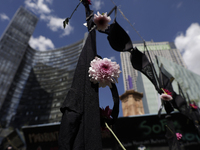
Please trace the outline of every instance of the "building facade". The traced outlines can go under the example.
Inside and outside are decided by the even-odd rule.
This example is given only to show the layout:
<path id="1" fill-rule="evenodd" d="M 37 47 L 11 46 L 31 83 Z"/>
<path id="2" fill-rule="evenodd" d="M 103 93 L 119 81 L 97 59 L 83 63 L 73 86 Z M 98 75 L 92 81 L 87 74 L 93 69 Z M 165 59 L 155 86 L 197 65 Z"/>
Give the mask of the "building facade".
<path id="1" fill-rule="evenodd" d="M 21 6 L 16 13 L 1 38 L 0 45 L 0 90 L 0 115 L 1 125 L 6 127 L 10 125 L 15 127 L 19 127 L 23 125 L 32 125 L 53 122 L 57 122 L 61 120 L 61 116 L 60 107 L 71 85 L 77 62 L 85 41 L 86 36 L 81 40 L 73 44 L 53 50 L 43 51 L 38 51 L 30 47 L 28 43 L 38 20 L 37 17 L 22 7 Z"/>
<path id="2" fill-rule="evenodd" d="M 10 22 L 7 28 L 3 34 L 0 40 L 0 108 L 1 110 L 5 109 L 5 111 L 9 111 L 10 115 L 11 116 L 14 114 L 13 110 L 16 110 L 17 106 L 19 102 L 17 99 L 6 99 L 6 97 L 9 93 L 9 89 L 12 88 L 11 85 L 23 58 L 26 51 L 29 40 L 34 30 L 38 20 L 36 16 L 27 11 L 23 8 L 21 6 L 20 10 L 19 8 Z M 11 117 L 6 116 L 8 118 L 7 119 Z"/>
<path id="3" fill-rule="evenodd" d="M 142 100 L 143 94 L 135 91 L 133 90 L 127 90 L 125 93 L 120 96 L 120 98 L 122 106 L 123 115 L 124 117 L 138 115 L 143 115 L 144 113 L 143 103 Z"/>
<path id="4" fill-rule="evenodd" d="M 175 63 L 170 61 L 167 59 L 163 57 L 158 56 L 158 61 L 159 67 L 162 63 L 162 65 L 167 71 L 167 72 L 171 74 L 175 79 L 172 83 L 174 90 L 177 93 L 179 93 L 178 84 L 179 84 L 183 92 L 185 97 L 187 98 L 187 95 L 185 94 L 188 94 L 191 101 L 195 101 L 198 104 L 200 104 L 199 99 L 200 101 L 200 95 L 199 91 L 200 87 L 200 75 L 196 74 L 197 73 L 192 72 L 184 67 L 181 66 Z M 158 66 L 156 66 L 156 69 L 158 69 Z"/>
<path id="5" fill-rule="evenodd" d="M 131 63 L 130 60 L 130 53 L 128 52 L 122 52 L 120 53 L 122 69 L 124 86 L 124 90 L 126 91 L 132 89 L 136 91 L 144 93 L 143 94 L 143 105 L 145 114 L 153 113 L 157 113 L 160 106 L 160 99 L 158 94 L 153 85 L 146 76 L 141 73 L 133 68 Z M 149 52 L 151 58 L 153 62 L 155 62 L 156 65 L 155 55 L 163 57 L 170 61 L 175 63 L 185 68 L 186 68 L 186 66 L 179 51 L 172 42 L 157 42 L 149 41 L 151 42 L 146 42 L 146 45 Z M 138 48 L 140 51 L 144 52 L 147 56 L 148 58 L 147 52 L 145 52 L 144 44 L 143 42 L 135 42 L 134 41 L 133 46 Z"/>

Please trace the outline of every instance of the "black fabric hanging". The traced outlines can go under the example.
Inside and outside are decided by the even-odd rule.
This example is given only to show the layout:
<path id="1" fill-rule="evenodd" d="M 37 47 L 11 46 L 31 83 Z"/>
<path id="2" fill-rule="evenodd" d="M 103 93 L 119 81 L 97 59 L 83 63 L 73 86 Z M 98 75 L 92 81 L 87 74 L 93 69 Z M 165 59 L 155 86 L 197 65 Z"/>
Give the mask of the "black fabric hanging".
<path id="1" fill-rule="evenodd" d="M 108 39 L 110 45 L 114 50 L 122 52 L 129 51 L 134 48 L 133 47 L 133 46 L 129 36 L 128 35 L 124 29 L 117 23 L 116 19 L 115 18 L 114 23 L 111 24 L 109 28 L 109 31 L 107 39 Z"/>
<path id="2" fill-rule="evenodd" d="M 200 136 L 200 127 L 199 123 L 200 119 L 198 114 L 194 113 L 196 112 L 190 108 L 187 103 L 185 95 L 182 90 L 179 84 L 178 83 L 179 93 L 181 94 L 178 94 L 174 91 L 172 86 L 172 82 L 174 78 L 172 76 L 169 72 L 168 73 L 162 65 L 159 69 L 159 81 L 160 87 L 165 89 L 169 90 L 172 94 L 173 99 L 170 101 L 164 101 L 164 106 L 167 113 L 168 114 L 170 114 L 173 110 L 174 112 L 174 108 L 178 109 L 179 112 L 191 120 L 194 124 Z M 160 110 L 158 115 L 160 115 Z"/>
<path id="3" fill-rule="evenodd" d="M 59 137 L 59 150 L 102 150 L 101 134 L 100 121 L 99 102 L 98 93 L 98 84 L 94 84 L 90 81 L 89 77 L 88 70 L 90 66 L 90 62 L 93 60 L 96 55 L 96 31 L 92 30 L 88 35 L 87 39 L 79 58 L 71 87 L 61 108 L 63 115 L 60 128 Z M 86 8 L 86 12 L 88 20 L 87 23 L 91 28 L 92 19 L 91 15 L 89 8 Z"/>
<path id="4" fill-rule="evenodd" d="M 193 119 L 196 125 L 197 123 L 199 125 L 200 124 L 200 111 L 198 105 L 197 108 L 192 108 L 194 107 L 190 106 L 189 107 L 193 114 Z M 192 104 L 190 99 L 188 93 L 186 93 L 187 97 L 188 100 L 190 105 Z M 198 129 L 199 131 L 198 130 L 200 136 L 200 130 Z M 198 125 L 198 127 L 199 129 L 199 127 Z M 180 85 L 179 86 L 180 88 Z M 196 104 L 195 103 L 195 105 L 196 105 Z"/>
<path id="5" fill-rule="evenodd" d="M 163 67 L 162 63 L 161 66 L 159 68 L 159 77 L 158 81 L 161 89 L 162 88 L 169 90 L 173 96 L 174 91 L 172 85 L 172 81 L 173 83 L 174 77 Z M 156 58 L 157 60 L 157 56 L 155 56 Z M 159 92 L 161 91 L 157 91 Z M 158 93 L 160 94 L 162 93 Z M 162 92 L 163 94 L 163 91 Z"/>
<path id="6" fill-rule="evenodd" d="M 116 121 L 118 117 L 119 111 L 119 96 L 117 88 L 115 84 L 114 83 L 110 83 L 112 84 L 112 88 L 110 88 L 111 91 L 114 104 L 112 110 L 111 117 L 112 117 L 111 119 L 105 118 L 104 117 L 101 121 L 101 124 L 104 128 L 105 124 L 105 122 L 109 125 L 113 125 Z"/>
<path id="7" fill-rule="evenodd" d="M 157 91 L 162 91 L 158 88 L 157 81 L 155 75 L 153 71 L 153 64 L 149 62 L 149 61 L 146 55 L 138 50 L 139 49 L 135 48 L 129 53 L 131 53 L 130 58 L 131 63 L 134 69 L 135 69 L 143 73 L 152 83 L 155 87 Z"/>
<path id="8" fill-rule="evenodd" d="M 170 115 L 167 115 L 166 117 L 167 121 L 166 128 L 166 133 L 165 135 L 167 139 L 169 147 L 169 150 L 181 150 L 181 148 L 176 136 L 175 128 L 174 127 L 173 120 L 172 120 Z"/>
<path id="9" fill-rule="evenodd" d="M 159 89 L 161 89 L 162 88 L 170 91 L 173 98 L 174 93 L 175 94 L 172 86 L 172 82 L 174 78 L 173 78 L 171 74 L 167 72 L 167 69 L 166 71 L 162 64 L 161 63 L 161 66 L 159 68 L 159 76 L 158 80 L 159 84 Z M 163 101 L 162 104 L 164 105 L 165 111 L 168 113 L 166 114 L 170 114 L 173 110 L 174 112 L 174 107 L 176 108 L 174 101 L 174 99 L 170 100 L 172 101 Z M 162 109 L 162 107 L 161 107 L 158 113 L 158 116 L 160 116 Z M 164 92 L 160 90 L 159 91 L 158 89 L 158 93 L 161 94 Z M 156 57 L 157 63 L 158 65 L 158 60 L 156 55 Z"/>
<path id="10" fill-rule="evenodd" d="M 170 114 L 173 110 L 174 112 L 174 108 L 178 109 L 179 112 L 187 117 L 191 120 L 192 120 L 200 136 L 200 127 L 199 122 L 200 118 L 196 115 L 195 116 L 195 112 L 188 106 L 184 93 L 183 93 L 181 88 L 179 84 L 178 85 L 180 94 L 177 94 L 173 89 L 172 84 L 172 80 L 174 79 L 166 69 L 162 66 L 161 68 L 160 66 L 159 84 L 160 82 L 161 88 L 163 88 L 169 90 L 172 94 L 173 100 L 169 101 L 164 101 L 164 106 L 167 113 L 168 114 Z M 183 95 L 180 95 L 181 94 Z"/>
<path id="11" fill-rule="evenodd" d="M 117 23 L 116 18 L 117 10 L 117 6 L 116 6 L 108 13 L 108 17 L 115 9 L 115 17 L 113 23 L 104 31 L 100 31 L 98 32 L 105 33 L 108 35 L 107 38 L 111 47 L 115 50 L 121 52 L 129 51 L 134 48 L 133 47 L 131 40 L 129 36 L 123 28 Z"/>
<path id="12" fill-rule="evenodd" d="M 198 112 L 194 110 L 189 106 L 188 106 L 185 95 L 182 90 L 179 84 L 178 83 L 179 92 L 180 94 L 178 95 L 177 93 L 175 97 L 175 102 L 177 106 L 177 108 L 181 114 L 182 114 L 189 118 L 194 124 L 196 128 L 199 135 L 200 137 L 200 116 Z M 183 95 L 180 95 L 181 94 Z"/>
<path id="13" fill-rule="evenodd" d="M 149 62 L 149 61 L 146 55 L 141 52 L 136 48 L 133 48 L 133 45 L 129 36 L 123 28 L 117 23 L 116 18 L 117 8 L 116 6 L 108 13 L 108 17 L 115 9 L 115 16 L 114 21 L 109 27 L 109 28 L 104 31 L 98 31 L 104 33 L 105 33 L 109 36 L 107 38 L 111 47 L 115 50 L 121 52 L 127 52 L 127 51 L 131 53 L 131 61 L 133 68 L 142 72 L 153 84 L 158 91 L 159 89 L 157 85 L 156 78 L 152 68 L 154 66 L 152 66 L 153 64 Z"/>

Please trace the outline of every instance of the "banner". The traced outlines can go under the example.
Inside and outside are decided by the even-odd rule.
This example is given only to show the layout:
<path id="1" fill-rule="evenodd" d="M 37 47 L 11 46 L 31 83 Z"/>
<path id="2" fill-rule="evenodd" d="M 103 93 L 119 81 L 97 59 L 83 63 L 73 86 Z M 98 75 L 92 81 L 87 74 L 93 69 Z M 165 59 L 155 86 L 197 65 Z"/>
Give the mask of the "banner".
<path id="1" fill-rule="evenodd" d="M 27 126 L 22 128 L 24 135 L 26 143 L 26 150 L 58 150 L 58 136 L 60 125 L 60 123 L 54 123 L 50 124 L 39 125 L 31 126 Z"/>
<path id="2" fill-rule="evenodd" d="M 167 121 L 164 117 L 164 115 L 161 115 L 161 119 L 160 117 L 159 119 L 157 114 L 155 115 L 145 115 L 141 116 L 127 117 L 119 118 L 115 126 L 115 128 L 116 134 L 127 150 L 136 150 L 140 149 L 145 150 L 169 150 L 168 143 L 165 136 L 166 130 L 166 125 Z M 192 147 L 196 147 L 193 149 L 200 149 L 200 138 L 198 134 L 197 133 L 196 129 L 191 121 L 180 113 L 175 113 L 171 115 L 172 117 L 176 133 L 180 133 L 183 135 L 181 139 L 179 142 L 181 146 L 184 150 L 191 150 Z M 115 149 L 120 149 L 120 145 L 117 145 Z"/>
<path id="3" fill-rule="evenodd" d="M 118 118 L 116 124 L 112 127 L 117 136 L 127 150 L 170 150 L 165 136 L 166 130 L 166 124 L 167 120 L 163 117 L 166 115 L 162 115 L 159 119 L 157 114 L 154 115 L 141 115 L 130 117 L 124 117 Z M 35 126 L 31 126 L 23 127 L 23 131 L 26 142 L 27 150 L 58 150 L 58 138 L 60 123 L 47 124 Z M 175 131 L 183 135 L 179 142 L 183 150 L 200 149 L 200 138 L 197 133 L 196 129 L 191 121 L 180 113 L 175 113 L 171 115 L 174 123 Z M 109 131 L 102 131 L 102 140 L 103 150 L 121 150 L 121 148 L 117 142 Z"/>

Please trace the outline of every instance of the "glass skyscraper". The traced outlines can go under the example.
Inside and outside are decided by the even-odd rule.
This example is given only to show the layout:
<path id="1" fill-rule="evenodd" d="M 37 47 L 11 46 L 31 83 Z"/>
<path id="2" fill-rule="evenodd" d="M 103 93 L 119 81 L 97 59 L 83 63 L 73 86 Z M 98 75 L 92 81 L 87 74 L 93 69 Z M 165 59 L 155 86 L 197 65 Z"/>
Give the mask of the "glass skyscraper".
<path id="1" fill-rule="evenodd" d="M 53 50 L 43 51 L 38 51 L 30 47 L 28 43 L 38 21 L 37 17 L 22 7 L 20 7 L 17 11 L 14 16 L 1 38 L 0 45 L 0 117 L 1 125 L 6 127 L 10 125 L 14 127 L 20 127 L 23 125 L 30 125 L 54 122 L 57 122 L 61 120 L 62 115 L 59 108 L 64 100 L 69 88 L 70 88 L 77 62 L 85 41 L 87 35 L 81 40 L 73 44 Z"/>
<path id="2" fill-rule="evenodd" d="M 179 92 L 177 83 L 178 85 L 178 82 L 185 96 L 186 97 L 187 97 L 186 94 L 188 94 L 191 101 L 194 101 L 199 103 L 200 97 L 200 91 L 199 93 L 200 85 L 200 77 L 198 74 L 194 73 L 187 69 L 177 64 L 170 61 L 163 57 L 158 57 L 158 64 L 163 66 L 175 79 L 172 84 L 174 89 L 177 93 Z M 157 66 L 156 67 L 158 70 Z"/>
<path id="3" fill-rule="evenodd" d="M 14 115 L 13 109 L 15 111 L 17 107 L 19 102 L 17 98 L 20 96 L 16 94 L 16 98 L 12 98 L 8 99 L 6 98 L 8 94 L 12 95 L 12 93 L 8 90 L 12 88 L 11 85 L 23 58 L 26 51 L 29 40 L 33 32 L 35 27 L 38 20 L 37 17 L 32 14 L 21 7 L 22 8 L 18 9 L 10 23 L 0 39 L 0 106 L 1 110 L 8 111 L 7 113 L 11 114 L 7 116 L 4 118 L 1 114 L 0 117 L 2 119 L 10 120 L 11 116 Z"/>
<path id="4" fill-rule="evenodd" d="M 133 68 L 130 61 L 130 53 L 128 52 L 122 52 L 120 53 L 123 76 L 124 88 L 125 92 L 127 90 L 134 89 L 135 91 L 142 92 L 143 94 L 143 99 L 142 97 L 144 110 L 146 114 L 153 113 L 157 113 L 160 106 L 160 101 L 159 96 L 153 85 L 149 80 L 148 78 L 138 71 Z M 186 69 L 186 66 L 179 51 L 172 42 L 158 42 L 148 41 L 150 42 L 146 42 L 146 45 L 150 55 L 151 59 L 155 62 L 154 64 L 156 64 L 155 58 L 155 55 L 164 57 L 165 58 L 169 61 L 181 66 Z M 147 52 L 144 51 L 144 43 L 142 42 L 133 42 L 133 46 L 138 48 L 140 51 L 145 52 L 148 58 Z"/>

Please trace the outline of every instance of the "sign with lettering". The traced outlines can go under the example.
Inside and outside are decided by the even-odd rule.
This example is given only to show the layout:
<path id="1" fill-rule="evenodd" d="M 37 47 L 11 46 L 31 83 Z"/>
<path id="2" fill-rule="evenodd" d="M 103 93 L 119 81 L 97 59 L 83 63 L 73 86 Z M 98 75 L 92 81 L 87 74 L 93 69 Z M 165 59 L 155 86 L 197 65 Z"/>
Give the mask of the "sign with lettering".
<path id="1" fill-rule="evenodd" d="M 27 146 L 26 150 L 58 150 L 58 134 L 60 126 L 59 122 L 58 124 L 50 124 L 42 125 L 30 126 L 24 127 L 22 128 L 26 142 L 26 146 Z"/>
<path id="2" fill-rule="evenodd" d="M 165 139 L 166 128 L 165 124 L 166 126 L 167 121 L 164 117 L 164 115 L 162 115 L 160 119 L 159 119 L 157 115 L 146 115 L 141 116 L 129 117 L 119 118 L 115 126 L 115 130 L 118 137 L 123 144 L 127 150 L 137 150 L 143 148 L 145 148 L 145 150 L 161 150 L 159 149 L 165 150 L 169 150 L 168 144 L 166 138 Z M 182 148 L 183 146 L 185 150 L 190 149 L 194 146 L 195 148 L 200 149 L 200 138 L 197 133 L 196 129 L 191 121 L 180 113 L 173 113 L 172 116 L 176 132 L 180 133 L 183 135 L 181 139 L 179 142 Z M 120 147 L 119 145 L 116 147 Z"/>
<path id="3" fill-rule="evenodd" d="M 113 127 L 113 129 L 119 139 L 127 150 L 140 150 L 138 149 L 145 150 L 169 150 L 169 146 L 165 137 L 167 121 L 162 114 L 160 119 L 157 115 L 139 115 L 132 117 L 125 117 L 119 118 Z M 26 150 L 58 150 L 58 138 L 60 123 L 55 124 L 48 124 L 44 125 L 32 126 L 22 127 L 23 131 L 26 142 L 26 146 L 27 146 Z M 183 136 L 179 142 L 181 146 L 185 150 L 200 149 L 200 138 L 193 123 L 186 117 L 179 113 L 175 113 L 171 115 L 173 120 L 176 132 L 181 133 Z M 118 143 L 113 137 L 109 131 L 102 131 L 102 139 L 103 149 L 116 150 L 120 150 L 121 148 Z"/>

